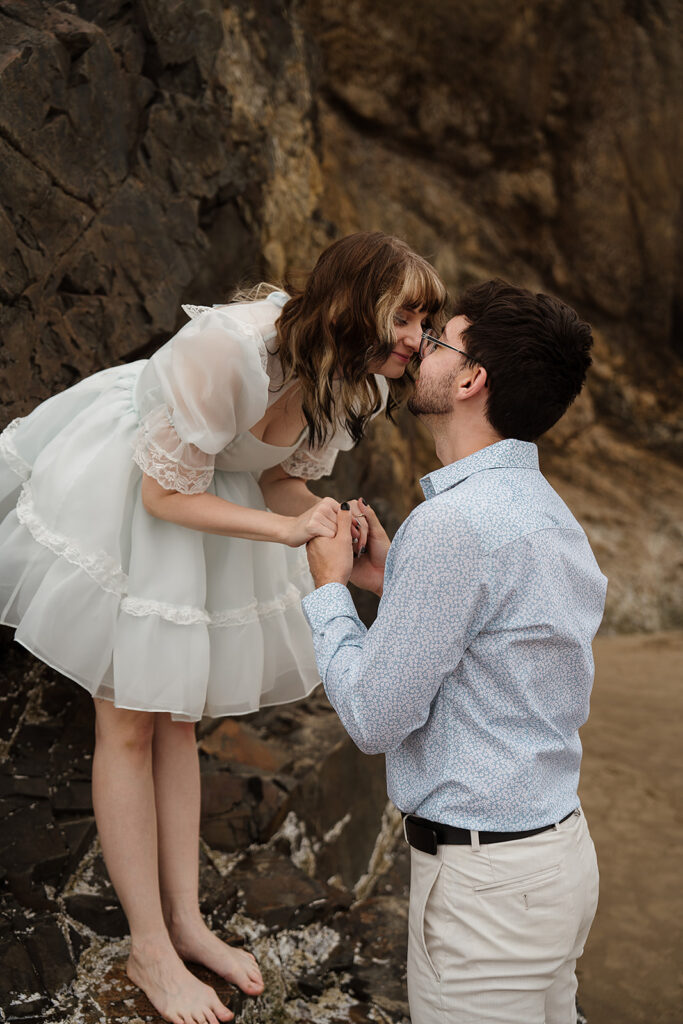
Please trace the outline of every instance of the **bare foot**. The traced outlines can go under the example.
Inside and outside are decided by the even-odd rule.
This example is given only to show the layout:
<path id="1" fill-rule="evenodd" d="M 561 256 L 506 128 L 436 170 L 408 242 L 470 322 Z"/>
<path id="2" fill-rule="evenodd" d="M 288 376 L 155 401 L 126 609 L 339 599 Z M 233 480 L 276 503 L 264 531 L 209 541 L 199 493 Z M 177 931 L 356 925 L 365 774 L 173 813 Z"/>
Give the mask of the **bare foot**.
<path id="1" fill-rule="evenodd" d="M 220 1000 L 214 990 L 189 972 L 169 943 L 168 947 L 161 945 L 132 947 L 126 970 L 131 981 L 141 989 L 162 1017 L 173 1024 L 216 1024 L 233 1020 L 234 1015 Z"/>
<path id="2" fill-rule="evenodd" d="M 173 944 L 178 953 L 183 959 L 202 964 L 228 981 L 236 985 L 249 996 L 257 996 L 263 991 L 264 985 L 258 965 L 252 954 L 241 949 L 229 946 L 210 931 L 199 914 L 180 920 L 173 920 L 169 925 L 169 933 Z"/>

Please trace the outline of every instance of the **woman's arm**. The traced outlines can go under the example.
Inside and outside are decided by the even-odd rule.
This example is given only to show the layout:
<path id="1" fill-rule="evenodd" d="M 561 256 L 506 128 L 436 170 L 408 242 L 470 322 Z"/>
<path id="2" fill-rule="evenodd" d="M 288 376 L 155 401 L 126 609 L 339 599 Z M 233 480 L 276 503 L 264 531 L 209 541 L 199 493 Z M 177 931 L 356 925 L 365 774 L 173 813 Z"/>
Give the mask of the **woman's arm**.
<path id="1" fill-rule="evenodd" d="M 166 489 L 150 476 L 143 474 L 142 487 L 142 501 L 147 512 L 154 517 L 203 532 L 260 541 L 271 541 L 293 546 L 304 544 L 314 536 L 334 536 L 336 532 L 336 514 L 339 504 L 331 498 L 319 500 L 308 492 L 312 502 L 298 514 L 287 514 L 244 507 L 227 501 L 211 493 L 186 494 Z"/>
<path id="2" fill-rule="evenodd" d="M 308 488 L 305 480 L 290 476 L 279 464 L 264 471 L 259 479 L 259 485 L 262 491 L 267 506 L 275 513 L 286 516 L 297 516 L 318 504 L 321 499 L 312 493 Z"/>

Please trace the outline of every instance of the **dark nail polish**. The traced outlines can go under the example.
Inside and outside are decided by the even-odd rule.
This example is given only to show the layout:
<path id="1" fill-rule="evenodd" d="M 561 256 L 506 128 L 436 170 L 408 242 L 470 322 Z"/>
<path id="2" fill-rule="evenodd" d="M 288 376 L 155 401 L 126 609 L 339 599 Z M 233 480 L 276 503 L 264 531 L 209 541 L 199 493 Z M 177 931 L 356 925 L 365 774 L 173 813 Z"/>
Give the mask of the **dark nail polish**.
<path id="1" fill-rule="evenodd" d="M 361 555 L 366 553 L 367 551 L 367 547 L 365 546 L 361 548 L 360 553 Z"/>
<path id="2" fill-rule="evenodd" d="M 346 511 L 350 510 L 350 506 L 348 502 L 344 502 L 342 503 L 341 504 L 341 509 Z"/>
<path id="3" fill-rule="evenodd" d="M 363 505 L 367 505 L 367 504 L 364 498 L 362 497 L 361 496 L 359 500 Z"/>

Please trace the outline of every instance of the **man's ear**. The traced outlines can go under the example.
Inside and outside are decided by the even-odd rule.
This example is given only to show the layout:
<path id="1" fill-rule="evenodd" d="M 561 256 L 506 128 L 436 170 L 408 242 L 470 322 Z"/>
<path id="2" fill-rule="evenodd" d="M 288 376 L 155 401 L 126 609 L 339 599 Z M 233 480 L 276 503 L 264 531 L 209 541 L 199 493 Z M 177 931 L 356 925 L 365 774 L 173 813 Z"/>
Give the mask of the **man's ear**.
<path id="1" fill-rule="evenodd" d="M 458 387 L 456 393 L 456 398 L 462 400 L 468 399 L 481 392 L 487 385 L 487 372 L 485 368 L 478 364 L 465 372 L 458 383 Z"/>

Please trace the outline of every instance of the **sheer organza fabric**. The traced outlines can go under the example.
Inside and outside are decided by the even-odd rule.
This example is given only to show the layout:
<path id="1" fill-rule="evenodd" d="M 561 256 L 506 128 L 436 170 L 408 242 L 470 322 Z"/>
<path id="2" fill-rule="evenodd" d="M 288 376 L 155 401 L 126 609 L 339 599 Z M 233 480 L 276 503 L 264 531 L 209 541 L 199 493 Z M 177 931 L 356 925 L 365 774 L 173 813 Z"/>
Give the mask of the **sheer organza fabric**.
<path id="1" fill-rule="evenodd" d="M 191 320 L 150 359 L 102 371 L 45 402 L 25 418 L 13 422 L 0 436 L 0 620 L 16 628 L 16 639 L 44 661 L 99 696 L 126 708 L 170 712 L 177 720 L 251 712 L 261 706 L 295 700 L 309 693 L 319 681 L 309 630 L 300 607 L 300 597 L 313 588 L 303 548 L 205 534 L 153 518 L 143 508 L 140 491 L 143 470 L 167 488 L 191 494 L 207 491 L 246 507 L 265 508 L 257 477 L 269 466 L 281 464 L 292 474 L 310 479 L 330 473 L 337 451 L 353 444 L 341 428 L 322 450 L 310 451 L 303 437 L 288 449 L 261 443 L 249 430 L 280 395 L 274 324 L 286 296 L 275 292 L 264 301 L 215 309 L 189 307 Z"/>

